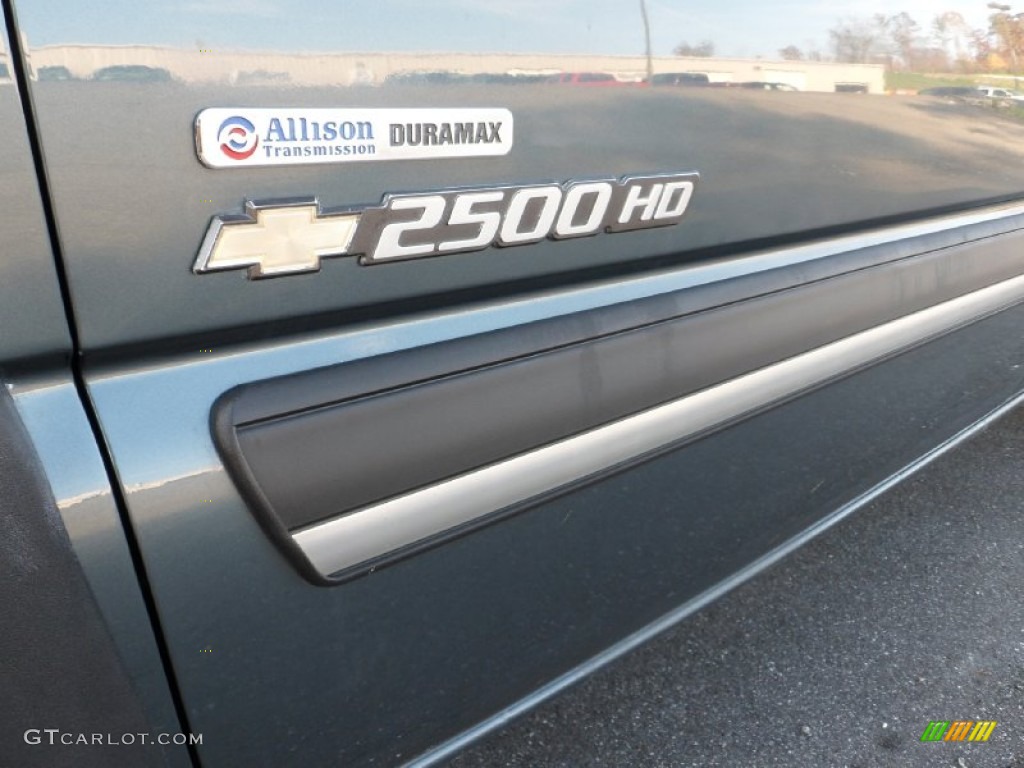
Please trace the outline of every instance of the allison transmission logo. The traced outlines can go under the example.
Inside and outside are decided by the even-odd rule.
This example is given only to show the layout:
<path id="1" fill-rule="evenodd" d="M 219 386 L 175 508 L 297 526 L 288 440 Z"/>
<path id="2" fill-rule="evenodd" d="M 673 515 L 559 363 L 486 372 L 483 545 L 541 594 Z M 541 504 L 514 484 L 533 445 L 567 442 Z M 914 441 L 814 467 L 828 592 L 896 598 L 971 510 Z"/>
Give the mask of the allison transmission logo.
<path id="1" fill-rule="evenodd" d="M 250 279 L 318 271 L 322 257 L 357 256 L 363 266 L 504 247 L 677 225 L 689 207 L 698 179 L 697 173 L 676 173 L 597 180 L 433 191 L 424 193 L 386 195 L 380 205 L 324 211 L 315 198 L 260 202 L 247 201 L 245 214 L 213 217 L 193 268 L 195 273 L 247 268 Z"/>
<path id="2" fill-rule="evenodd" d="M 217 140 L 220 150 L 224 155 L 232 160 L 239 161 L 249 158 L 256 152 L 259 142 L 255 127 L 252 122 L 243 117 L 235 115 L 226 119 L 221 123 L 217 136 Z"/>
<path id="3" fill-rule="evenodd" d="M 513 116 L 508 110 L 495 108 L 410 109 L 240 108 L 208 108 L 198 114 L 195 126 L 197 156 L 210 169 L 301 164 L 492 156 L 506 155 L 513 146 Z"/>

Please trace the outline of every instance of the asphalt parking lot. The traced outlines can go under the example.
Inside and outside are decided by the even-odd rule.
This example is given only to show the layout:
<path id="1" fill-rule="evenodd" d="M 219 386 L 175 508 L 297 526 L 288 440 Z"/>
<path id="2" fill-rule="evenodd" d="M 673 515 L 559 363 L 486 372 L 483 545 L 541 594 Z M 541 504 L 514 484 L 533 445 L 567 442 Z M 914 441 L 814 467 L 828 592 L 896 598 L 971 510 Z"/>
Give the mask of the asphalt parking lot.
<path id="1" fill-rule="evenodd" d="M 998 768 L 1024 767 L 1024 411 L 1019 408 L 786 559 L 644 647 L 449 762 L 449 768 L 591 766 L 716 766 Z M 921 742 L 924 729 L 935 720 L 995 720 L 998 724 L 987 743 Z"/>

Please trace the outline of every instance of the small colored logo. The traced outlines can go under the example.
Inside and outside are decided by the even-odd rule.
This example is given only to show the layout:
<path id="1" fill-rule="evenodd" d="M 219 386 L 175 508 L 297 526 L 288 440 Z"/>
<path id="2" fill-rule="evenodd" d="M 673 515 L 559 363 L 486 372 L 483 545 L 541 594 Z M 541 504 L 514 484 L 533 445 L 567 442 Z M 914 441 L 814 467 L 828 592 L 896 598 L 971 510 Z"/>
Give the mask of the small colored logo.
<path id="1" fill-rule="evenodd" d="M 997 721 L 930 721 L 919 741 L 923 742 L 954 741 L 987 742 L 997 724 Z"/>
<path id="2" fill-rule="evenodd" d="M 259 139 L 252 122 L 242 116 L 232 116 L 223 121 L 218 131 L 218 141 L 222 152 L 228 157 L 235 160 L 244 160 L 250 157 L 256 151 Z"/>

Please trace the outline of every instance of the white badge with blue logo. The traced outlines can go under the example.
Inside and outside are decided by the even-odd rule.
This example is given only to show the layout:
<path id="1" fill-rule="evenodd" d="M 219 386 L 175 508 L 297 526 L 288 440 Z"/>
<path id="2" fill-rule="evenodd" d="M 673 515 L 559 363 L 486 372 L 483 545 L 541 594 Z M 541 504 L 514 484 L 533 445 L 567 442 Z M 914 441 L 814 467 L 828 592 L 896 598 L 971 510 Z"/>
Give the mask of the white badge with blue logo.
<path id="1" fill-rule="evenodd" d="M 513 117 L 510 111 L 498 108 L 396 109 L 207 108 L 198 113 L 195 125 L 197 153 L 201 162 L 212 169 L 302 164 L 491 156 L 506 155 L 513 145 Z"/>

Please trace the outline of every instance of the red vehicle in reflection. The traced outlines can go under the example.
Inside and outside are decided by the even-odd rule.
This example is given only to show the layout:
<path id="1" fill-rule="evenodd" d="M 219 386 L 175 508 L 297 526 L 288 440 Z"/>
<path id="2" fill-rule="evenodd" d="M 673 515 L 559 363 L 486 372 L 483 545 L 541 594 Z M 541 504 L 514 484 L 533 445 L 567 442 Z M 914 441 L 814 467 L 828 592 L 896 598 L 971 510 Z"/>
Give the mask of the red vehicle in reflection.
<path id="1" fill-rule="evenodd" d="M 611 87 L 631 85 L 636 84 L 620 81 L 611 74 L 598 72 L 566 72 L 550 76 L 548 82 L 567 85 L 598 87 Z"/>

